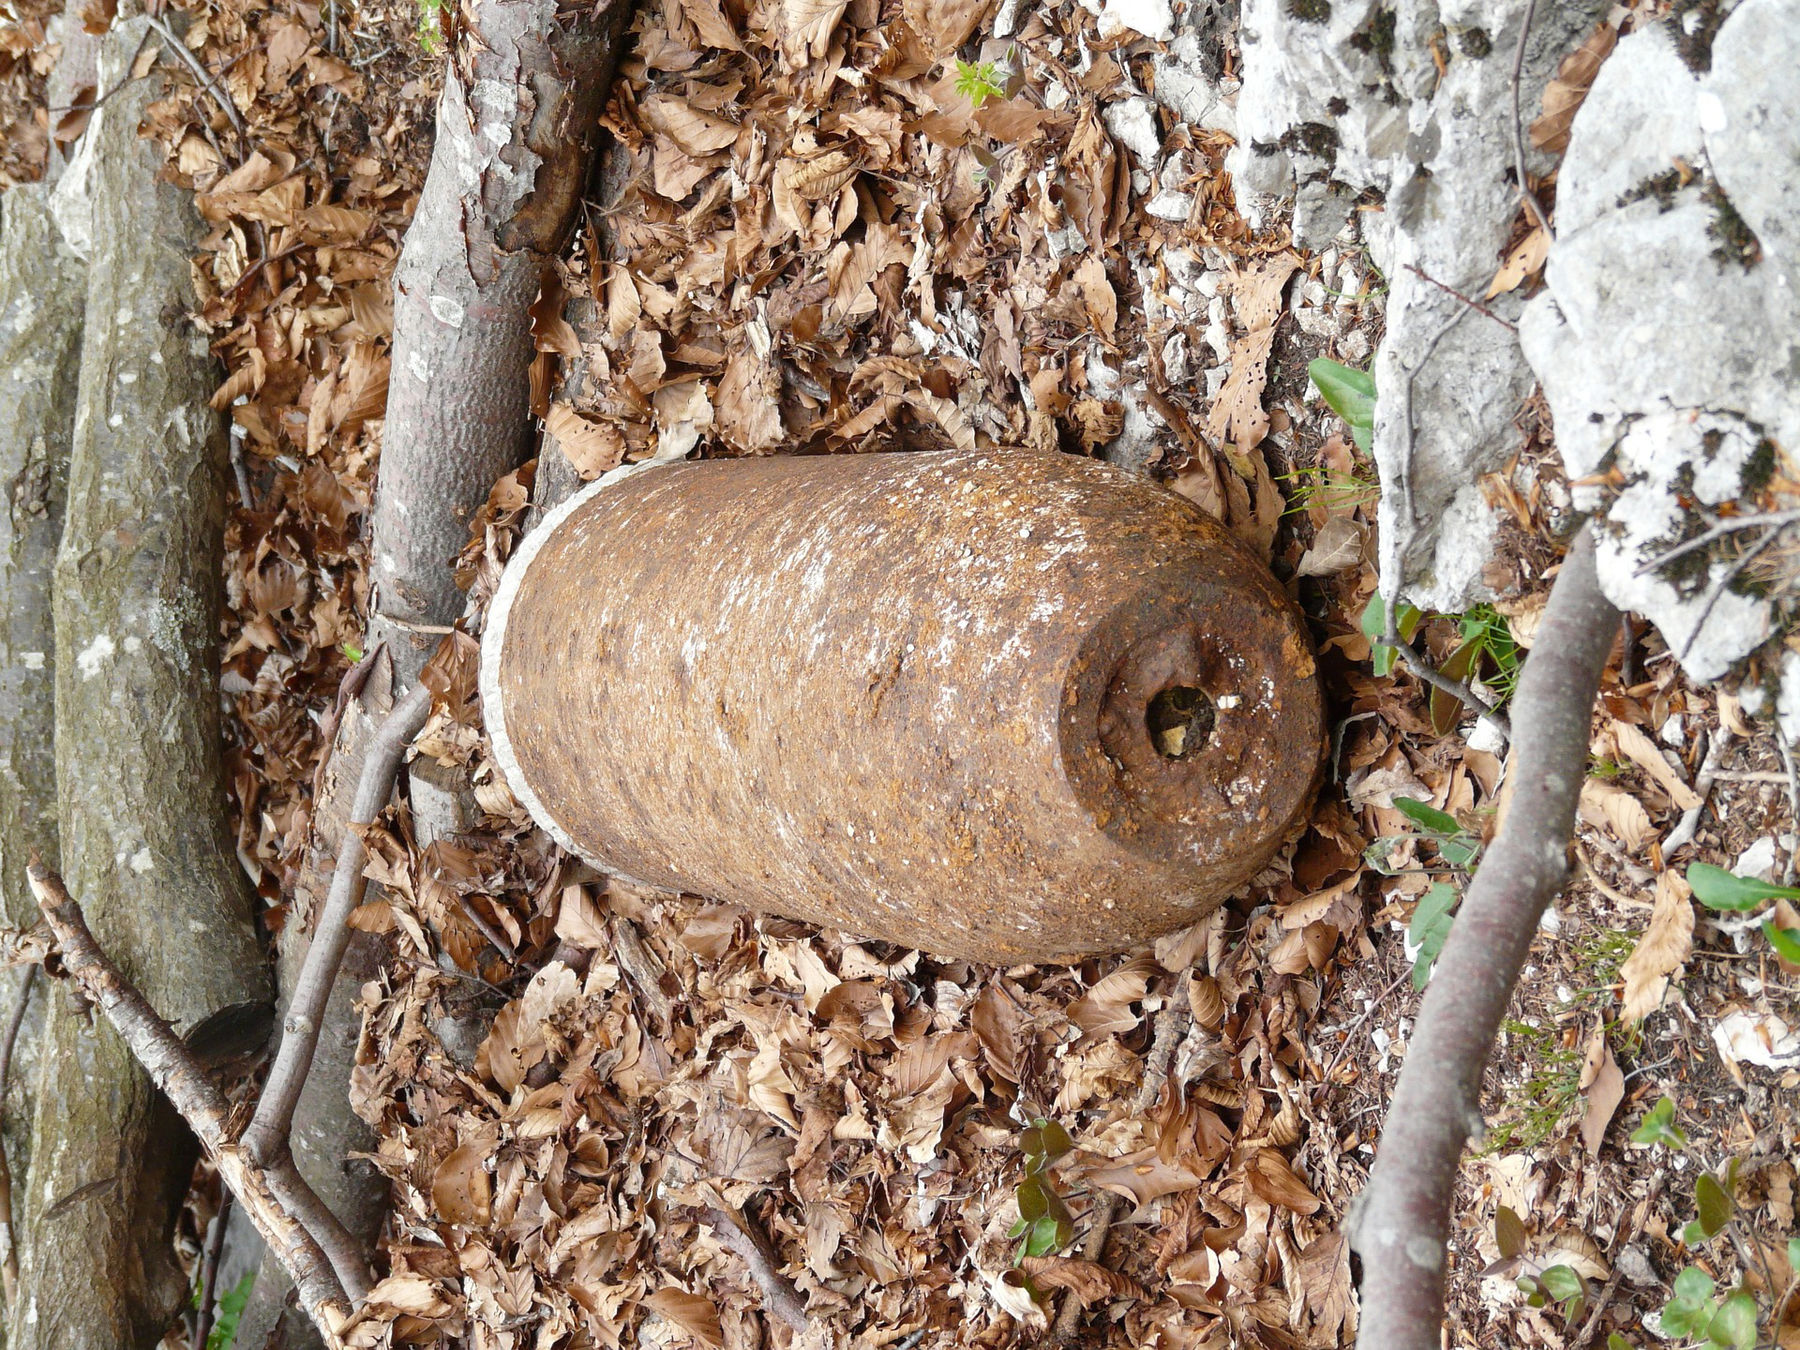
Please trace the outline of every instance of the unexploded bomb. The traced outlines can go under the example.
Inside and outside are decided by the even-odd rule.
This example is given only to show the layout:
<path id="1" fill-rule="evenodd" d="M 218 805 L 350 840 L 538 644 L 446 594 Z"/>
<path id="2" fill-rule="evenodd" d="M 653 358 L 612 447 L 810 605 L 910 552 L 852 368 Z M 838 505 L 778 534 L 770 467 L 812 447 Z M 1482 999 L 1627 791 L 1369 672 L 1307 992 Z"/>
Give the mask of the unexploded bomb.
<path id="1" fill-rule="evenodd" d="M 1322 769 L 1323 709 L 1302 618 L 1258 559 L 1195 506 L 1146 480 L 1094 461 L 1057 454 L 996 451 L 738 459 L 662 466 L 589 488 L 551 515 L 520 547 L 491 610 L 482 652 L 481 691 L 496 755 L 516 796 L 563 845 L 611 873 L 957 957 L 997 963 L 1055 960 L 1126 947 L 1194 921 L 1258 871 L 1304 818 Z"/>

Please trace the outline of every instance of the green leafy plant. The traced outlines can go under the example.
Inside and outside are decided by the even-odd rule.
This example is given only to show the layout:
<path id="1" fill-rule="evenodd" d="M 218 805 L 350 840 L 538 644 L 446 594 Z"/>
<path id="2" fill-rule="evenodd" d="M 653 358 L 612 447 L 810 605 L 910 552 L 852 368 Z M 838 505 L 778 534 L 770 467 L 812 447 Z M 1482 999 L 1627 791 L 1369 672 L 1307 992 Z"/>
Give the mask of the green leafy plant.
<path id="1" fill-rule="evenodd" d="M 1434 882 L 1417 903 L 1408 930 L 1408 946 L 1416 951 L 1412 979 L 1415 988 L 1423 989 L 1448 936 L 1461 891 L 1456 881 L 1472 872 L 1482 846 L 1479 836 L 1465 829 L 1452 815 L 1413 798 L 1395 797 L 1394 808 L 1419 829 L 1419 836 L 1434 847 L 1449 880 Z M 1391 876 L 1401 874 L 1390 862 L 1392 851 L 1412 835 L 1381 836 L 1368 846 L 1364 855 L 1367 864 L 1381 874 Z"/>
<path id="2" fill-rule="evenodd" d="M 958 58 L 955 62 L 956 72 L 954 86 L 957 95 L 968 98 L 976 109 L 981 109 L 988 101 L 1005 99 L 1006 74 L 998 61 L 969 62 Z"/>
<path id="3" fill-rule="evenodd" d="M 1344 420 L 1351 430 L 1353 444 L 1365 454 L 1371 453 L 1376 401 L 1376 386 L 1372 375 L 1326 358 L 1316 358 L 1308 364 L 1308 374 L 1327 404 Z"/>
<path id="4" fill-rule="evenodd" d="M 421 50 L 427 55 L 434 55 L 443 40 L 442 12 L 444 0 L 418 0 L 419 12 L 416 34 Z"/>
<path id="5" fill-rule="evenodd" d="M 1371 655 L 1376 677 L 1385 677 L 1391 674 L 1398 655 L 1397 649 L 1383 641 L 1387 634 L 1387 603 L 1377 591 L 1365 607 L 1360 622 L 1361 630 L 1371 643 Z M 1410 642 L 1425 618 L 1424 612 L 1409 603 L 1401 602 L 1396 612 L 1396 633 L 1403 641 Z"/>
<path id="6" fill-rule="evenodd" d="M 214 1320 L 206 1340 L 205 1350 L 232 1350 L 240 1321 L 253 1287 L 257 1272 L 253 1269 L 246 1272 L 233 1288 L 219 1295 Z M 189 1303 L 197 1308 L 202 1295 L 197 1280 Z"/>
<path id="7" fill-rule="evenodd" d="M 1758 910 L 1778 900 L 1800 901 L 1800 888 L 1778 885 L 1753 878 L 1742 877 L 1710 864 L 1694 863 L 1687 868 L 1686 878 L 1695 898 L 1708 908 L 1721 912 L 1746 913 Z M 1780 927 L 1772 914 L 1761 921 L 1761 930 L 1781 958 L 1791 964 L 1800 964 L 1800 929 Z"/>
<path id="8" fill-rule="evenodd" d="M 1515 1210 L 1502 1204 L 1496 1209 L 1495 1240 L 1501 1257 L 1482 1272 L 1484 1276 L 1510 1276 L 1532 1308 L 1555 1308 L 1567 1324 L 1576 1324 L 1586 1311 L 1591 1295 L 1587 1282 L 1579 1272 L 1566 1263 L 1544 1264 L 1541 1259 L 1528 1253 L 1525 1225 Z"/>
<path id="9" fill-rule="evenodd" d="M 1713 1276 L 1696 1265 L 1688 1265 L 1677 1274 L 1660 1318 L 1663 1335 L 1698 1344 L 1704 1350 L 1750 1350 L 1759 1343 L 1759 1329 L 1766 1316 L 1771 1323 L 1777 1308 L 1763 1306 L 1749 1289 L 1741 1287 L 1720 1292 Z M 1734 1199 L 1742 1160 L 1734 1157 L 1721 1169 L 1703 1169 L 1696 1177 L 1693 1190 L 1695 1217 L 1683 1225 L 1681 1243 L 1696 1252 L 1735 1227 L 1747 1229 L 1748 1242 L 1732 1242 L 1735 1250 L 1751 1252 L 1759 1263 L 1768 1244 Z M 1665 1095 L 1643 1116 L 1629 1138 L 1636 1143 L 1689 1152 L 1688 1135 L 1675 1123 L 1676 1103 Z M 1764 1291 L 1792 1290 L 1800 1276 L 1800 1238 L 1789 1238 L 1784 1246 L 1788 1272 L 1784 1279 L 1765 1265 L 1760 1271 Z M 1744 897 L 1748 892 L 1714 881 L 1716 895 Z M 1631 1350 L 1630 1343 L 1619 1337 L 1609 1340 L 1609 1350 Z M 1713 868 L 1734 883 L 1747 880 Z M 1756 901 L 1739 906 L 1754 909 Z"/>
<path id="10" fill-rule="evenodd" d="M 1050 1171 L 1054 1161 L 1073 1150 L 1073 1143 L 1065 1128 L 1056 1122 L 1039 1116 L 1021 1136 L 1020 1145 L 1024 1155 L 1025 1175 L 1014 1189 L 1019 1215 L 1007 1236 L 1020 1242 L 1013 1257 L 1015 1266 L 1024 1258 L 1051 1255 L 1067 1247 L 1074 1237 L 1073 1219 Z"/>

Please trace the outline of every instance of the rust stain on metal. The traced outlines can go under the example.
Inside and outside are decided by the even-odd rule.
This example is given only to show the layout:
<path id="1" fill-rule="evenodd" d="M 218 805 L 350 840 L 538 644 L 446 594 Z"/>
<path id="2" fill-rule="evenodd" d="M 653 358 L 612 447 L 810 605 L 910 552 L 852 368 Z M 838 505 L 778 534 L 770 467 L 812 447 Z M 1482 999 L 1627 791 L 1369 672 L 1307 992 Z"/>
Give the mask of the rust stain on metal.
<path id="1" fill-rule="evenodd" d="M 1059 455 L 1001 452 L 746 459 L 661 467 L 578 496 L 525 543 L 491 612 L 481 675 L 488 724 L 513 791 L 564 844 L 616 874 L 958 957 L 997 963 L 1056 960 L 1123 948 L 1194 921 L 1254 875 L 1306 817 L 1323 762 L 1324 720 L 1312 653 L 1300 616 L 1262 564 L 1209 516 L 1150 482 L 1096 462 Z"/>

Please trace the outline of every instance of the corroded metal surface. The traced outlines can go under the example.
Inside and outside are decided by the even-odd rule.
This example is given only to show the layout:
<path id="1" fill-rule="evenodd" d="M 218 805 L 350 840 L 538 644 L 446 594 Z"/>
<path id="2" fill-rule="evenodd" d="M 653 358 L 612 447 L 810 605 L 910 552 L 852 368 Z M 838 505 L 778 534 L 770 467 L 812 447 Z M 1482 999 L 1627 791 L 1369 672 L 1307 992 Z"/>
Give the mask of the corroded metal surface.
<path id="1" fill-rule="evenodd" d="M 748 459 L 663 467 L 578 496 L 526 541 L 491 612 L 481 674 L 488 727 L 514 792 L 562 842 L 614 873 L 954 956 L 993 962 L 1052 960 L 1122 948 L 1193 921 L 1255 873 L 1305 817 L 1322 766 L 1323 708 L 1301 617 L 1262 565 L 1209 516 L 1146 480 L 1073 456 L 1001 452 Z"/>

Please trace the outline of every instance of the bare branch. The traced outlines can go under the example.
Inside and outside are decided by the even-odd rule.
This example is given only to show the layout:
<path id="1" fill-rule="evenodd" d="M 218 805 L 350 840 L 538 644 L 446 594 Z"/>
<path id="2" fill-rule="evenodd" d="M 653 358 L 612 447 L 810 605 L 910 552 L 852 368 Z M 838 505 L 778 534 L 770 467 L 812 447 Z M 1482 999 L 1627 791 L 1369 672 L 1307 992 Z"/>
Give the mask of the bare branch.
<path id="1" fill-rule="evenodd" d="M 1776 530 L 1800 522 L 1800 509 L 1786 511 L 1713 519 L 1705 532 L 1672 548 L 1639 566 L 1633 575 L 1640 575 L 1658 569 L 1675 560 L 1730 534 L 1768 525 Z"/>
<path id="2" fill-rule="evenodd" d="M 361 901 L 367 884 L 363 875 L 367 852 L 356 827 L 371 824 L 386 805 L 405 750 L 424 723 L 430 707 L 430 692 L 421 684 L 398 702 L 371 741 L 351 811 L 351 824 L 342 841 L 326 902 L 317 918 L 315 931 L 284 1023 L 282 1041 L 256 1112 L 242 1139 L 247 1154 L 266 1166 L 285 1153 L 289 1127 L 317 1046 L 319 1030 L 331 989 L 349 940 L 348 917 Z"/>
<path id="3" fill-rule="evenodd" d="M 1584 527 L 1562 565 L 1515 699 L 1519 736 L 1512 755 L 1510 807 L 1461 907 L 1425 996 L 1382 1137 L 1371 1182 L 1356 1203 L 1348 1228 L 1364 1268 L 1359 1346 L 1381 1350 L 1439 1350 L 1449 1222 L 1460 1156 L 1469 1135 L 1480 1128 L 1478 1094 L 1482 1071 L 1541 914 L 1568 877 L 1568 846 L 1585 767 L 1593 702 L 1619 615 L 1598 589 L 1591 532 Z"/>
<path id="4" fill-rule="evenodd" d="M 719 1207 L 708 1207 L 703 1212 L 703 1217 L 722 1243 L 744 1261 L 763 1294 L 766 1310 L 780 1317 L 798 1335 L 804 1335 L 811 1327 L 803 1302 L 791 1283 L 780 1272 L 780 1257 L 770 1240 L 747 1214 L 740 1211 L 734 1215 Z"/>
<path id="5" fill-rule="evenodd" d="M 0 1267 L 0 1279 L 3 1283 L 5 1300 L 9 1311 L 15 1302 L 19 1275 L 18 1257 L 12 1213 L 12 1180 L 9 1162 L 0 1142 L 0 1245 L 4 1245 L 4 1263 Z M 0 1121 L 3 1121 L 6 1083 L 19 1034 L 25 1018 L 38 967 L 34 965 L 26 968 L 15 998 L 15 1005 L 0 1048 Z"/>
<path id="6" fill-rule="evenodd" d="M 66 971 L 108 1019 L 150 1077 L 183 1117 L 266 1243 L 293 1277 L 300 1301 L 330 1350 L 341 1347 L 337 1332 L 350 1315 L 349 1301 L 323 1250 L 299 1218 L 278 1197 L 271 1172 L 253 1163 L 229 1137 L 229 1104 L 182 1041 L 103 953 L 59 876 L 35 862 L 27 869 L 31 888 L 57 940 Z"/>
<path id="7" fill-rule="evenodd" d="M 202 87 L 226 116 L 246 147 L 253 145 L 247 124 L 231 97 L 227 94 L 181 38 L 172 31 L 162 19 L 151 15 L 148 23 L 169 45 L 172 50 L 187 66 Z"/>
<path id="8" fill-rule="evenodd" d="M 1528 41 L 1535 15 L 1537 0 L 1527 0 L 1519 34 L 1510 81 L 1514 162 L 1519 192 L 1533 220 L 1550 238 L 1555 239 L 1550 223 L 1541 205 L 1529 186 L 1524 145 L 1524 132 L 1521 108 L 1521 86 L 1522 72 Z"/>
<path id="9" fill-rule="evenodd" d="M 203 1249 L 192 1340 L 193 1350 L 206 1350 L 214 1320 L 214 1304 L 217 1294 L 217 1273 L 227 1224 L 229 1220 L 233 1194 L 229 1188 L 223 1188 L 220 1206 L 207 1227 Z"/>
<path id="10" fill-rule="evenodd" d="M 1712 737 L 1694 784 L 1694 790 L 1700 799 L 1700 803 L 1686 811 L 1680 821 L 1661 846 L 1665 858 L 1694 839 L 1702 815 L 1715 782 L 1729 777 L 1719 770 L 1725 754 L 1733 738 L 1731 728 L 1722 723 Z"/>

